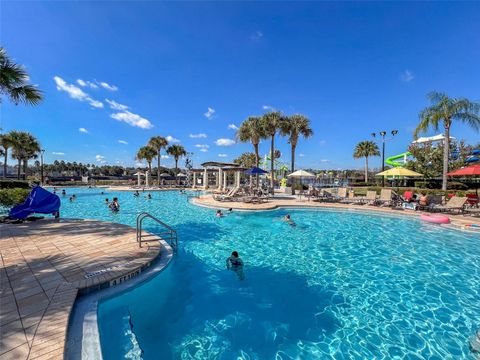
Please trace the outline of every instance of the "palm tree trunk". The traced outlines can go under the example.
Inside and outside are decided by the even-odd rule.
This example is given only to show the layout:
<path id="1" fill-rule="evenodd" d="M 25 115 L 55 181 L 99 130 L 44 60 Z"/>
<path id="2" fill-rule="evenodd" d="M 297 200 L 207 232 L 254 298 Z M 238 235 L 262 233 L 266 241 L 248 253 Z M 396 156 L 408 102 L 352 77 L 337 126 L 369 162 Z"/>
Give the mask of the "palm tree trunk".
<path id="1" fill-rule="evenodd" d="M 28 179 L 27 178 L 28 164 L 28 159 L 24 159 L 23 161 L 24 173 L 24 180 Z"/>
<path id="2" fill-rule="evenodd" d="M 8 153 L 8 148 L 5 147 L 4 149 L 5 153 L 4 159 L 3 172 L 3 178 L 6 178 L 7 176 L 7 169 Z"/>
<path id="3" fill-rule="evenodd" d="M 177 179 L 178 171 L 178 158 L 175 158 L 175 184 L 178 185 L 178 177 Z"/>
<path id="4" fill-rule="evenodd" d="M 255 165 L 258 169 L 259 165 L 259 145 L 257 144 L 253 144 L 254 148 L 255 156 Z M 258 189 L 259 185 L 259 176 L 260 175 L 256 174 L 256 186 Z"/>
<path id="5" fill-rule="evenodd" d="M 368 157 L 365 157 L 365 183 L 368 183 Z"/>
<path id="6" fill-rule="evenodd" d="M 450 121 L 445 120 L 445 130 L 444 137 L 445 135 L 444 144 L 443 163 L 442 184 L 442 190 L 447 190 L 447 175 L 448 171 L 449 155 L 450 140 L 449 136 L 450 132 Z"/>
<path id="7" fill-rule="evenodd" d="M 161 157 L 160 150 L 158 151 L 157 160 L 157 178 L 158 186 L 160 186 L 160 161 Z"/>
<path id="8" fill-rule="evenodd" d="M 293 173 L 295 170 L 295 153 L 296 145 L 293 141 L 291 144 L 291 172 Z M 292 195 L 295 195 L 295 187 L 296 186 L 292 185 Z"/>
<path id="9" fill-rule="evenodd" d="M 21 159 L 18 159 L 18 164 L 17 175 L 17 179 L 20 180 L 21 168 Z"/>
<path id="10" fill-rule="evenodd" d="M 271 177 L 271 187 L 272 195 L 274 195 L 274 187 L 275 183 L 274 172 L 274 145 L 275 135 L 274 133 L 271 137 Z"/>

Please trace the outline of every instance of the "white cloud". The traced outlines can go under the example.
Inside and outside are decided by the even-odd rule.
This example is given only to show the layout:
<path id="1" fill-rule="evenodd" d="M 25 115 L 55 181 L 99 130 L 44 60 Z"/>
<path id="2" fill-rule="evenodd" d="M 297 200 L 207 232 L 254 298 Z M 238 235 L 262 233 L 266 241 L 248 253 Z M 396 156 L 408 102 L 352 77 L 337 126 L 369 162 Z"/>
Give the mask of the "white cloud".
<path id="1" fill-rule="evenodd" d="M 53 155 L 57 155 L 62 156 L 66 154 L 63 152 L 52 152 Z"/>
<path id="2" fill-rule="evenodd" d="M 128 145 L 128 142 L 124 140 L 118 140 L 118 143 L 126 145 Z"/>
<path id="3" fill-rule="evenodd" d="M 102 108 L 104 107 L 103 103 L 92 98 L 80 88 L 72 84 L 69 84 L 64 80 L 58 76 L 54 76 L 54 82 L 55 80 L 57 90 L 66 92 L 71 98 L 81 101 L 85 101 L 89 103 L 93 107 L 98 108 Z"/>
<path id="4" fill-rule="evenodd" d="M 153 127 L 153 124 L 148 120 L 144 118 L 143 118 L 137 114 L 132 113 L 129 111 L 124 111 L 122 112 L 118 112 L 110 115 L 110 117 L 116 120 L 125 122 L 126 123 L 132 126 L 137 127 L 144 129 L 149 129 Z"/>
<path id="5" fill-rule="evenodd" d="M 84 133 L 88 133 L 89 131 L 85 128 L 82 127 L 78 129 L 80 131 L 78 132 Z"/>
<path id="6" fill-rule="evenodd" d="M 408 69 L 404 71 L 403 71 L 401 75 L 400 74 L 400 79 L 404 82 L 409 82 L 414 79 L 414 77 L 413 73 L 409 70 Z"/>
<path id="7" fill-rule="evenodd" d="M 331 161 L 327 159 L 321 159 L 320 162 L 323 163 L 328 163 Z"/>
<path id="8" fill-rule="evenodd" d="M 227 154 L 222 153 L 218 154 L 219 157 L 223 157 L 224 158 L 228 156 Z"/>
<path id="9" fill-rule="evenodd" d="M 325 140 L 320 140 L 319 143 L 320 145 L 324 145 L 328 142 Z"/>
<path id="10" fill-rule="evenodd" d="M 208 111 L 204 113 L 204 115 L 208 120 L 209 118 L 209 120 L 213 118 L 216 111 L 214 111 L 216 110 L 210 107 L 208 107 L 207 110 Z"/>
<path id="11" fill-rule="evenodd" d="M 218 146 L 231 146 L 235 144 L 235 141 L 231 139 L 222 138 L 215 140 L 215 144 Z"/>
<path id="12" fill-rule="evenodd" d="M 208 152 L 209 146 L 210 145 L 204 144 L 196 144 L 195 147 L 199 148 L 199 151 L 204 152 Z"/>
<path id="13" fill-rule="evenodd" d="M 141 167 L 145 167 L 146 165 L 142 162 L 137 161 L 136 163 L 135 161 L 135 167 L 139 168 Z"/>
<path id="14" fill-rule="evenodd" d="M 229 124 L 228 127 L 228 129 L 236 130 L 240 129 L 234 124 Z"/>
<path id="15" fill-rule="evenodd" d="M 77 83 L 81 86 L 83 87 L 87 87 L 94 88 L 95 89 L 99 87 L 94 83 L 89 81 L 85 81 L 81 79 L 77 79 Z"/>
<path id="16" fill-rule="evenodd" d="M 95 158 L 97 162 L 103 163 L 107 162 L 105 160 L 105 157 L 101 155 L 96 155 Z"/>
<path id="17" fill-rule="evenodd" d="M 192 138 L 207 138 L 207 135 L 204 133 L 199 133 L 197 134 L 190 134 L 189 137 Z"/>
<path id="18" fill-rule="evenodd" d="M 275 108 L 271 107 L 273 106 L 267 105 L 263 105 L 262 108 L 263 110 L 270 111 L 275 111 Z"/>
<path id="19" fill-rule="evenodd" d="M 105 101 L 109 104 L 111 109 L 122 111 L 130 109 L 129 108 L 129 107 L 125 105 L 118 103 L 113 100 L 105 99 Z"/>
<path id="20" fill-rule="evenodd" d="M 301 154 L 300 152 L 299 157 L 304 157 L 305 156 L 302 152 Z"/>
<path id="21" fill-rule="evenodd" d="M 161 159 L 168 159 L 171 157 L 168 155 L 161 155 Z"/>
<path id="22" fill-rule="evenodd" d="M 118 87 L 114 85 L 111 85 L 105 82 L 97 82 L 97 84 L 106 89 L 112 91 L 117 91 L 118 89 Z"/>
<path id="23" fill-rule="evenodd" d="M 256 41 L 258 41 L 263 38 L 264 34 L 260 31 L 256 30 L 258 31 L 255 31 L 251 36 L 251 40 Z"/>
<path id="24" fill-rule="evenodd" d="M 181 140 L 177 139 L 170 135 L 169 134 L 166 138 L 166 140 L 170 143 L 179 143 L 180 141 Z"/>

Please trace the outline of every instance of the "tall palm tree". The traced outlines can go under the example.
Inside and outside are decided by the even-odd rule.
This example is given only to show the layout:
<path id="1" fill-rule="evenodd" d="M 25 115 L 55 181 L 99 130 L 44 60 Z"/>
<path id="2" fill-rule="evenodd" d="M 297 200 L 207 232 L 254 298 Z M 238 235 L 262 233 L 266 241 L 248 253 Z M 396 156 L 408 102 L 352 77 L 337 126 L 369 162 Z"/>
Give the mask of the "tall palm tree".
<path id="1" fill-rule="evenodd" d="M 264 130 L 265 136 L 271 137 L 271 151 L 270 149 L 271 171 L 271 188 L 272 194 L 274 193 L 275 179 L 274 167 L 275 153 L 275 136 L 280 128 L 281 121 L 284 121 L 284 116 L 280 112 L 276 111 L 272 111 L 267 113 L 262 116 L 262 126 Z"/>
<path id="2" fill-rule="evenodd" d="M 13 144 L 12 139 L 9 133 L 5 134 L 0 135 L 0 145 L 2 146 L 3 150 L 4 161 L 3 168 L 3 178 L 6 178 L 7 174 L 8 151 L 8 149 L 12 147 Z"/>
<path id="3" fill-rule="evenodd" d="M 38 141 L 34 136 L 27 132 L 17 131 L 12 131 L 8 134 L 10 134 L 12 141 L 12 157 L 18 161 L 17 178 L 20 179 L 22 161 L 23 161 L 24 173 L 26 178 L 26 174 L 28 166 L 28 160 L 37 157 L 38 153 L 41 149 L 40 145 Z"/>
<path id="4" fill-rule="evenodd" d="M 450 145 L 450 134 L 451 126 L 453 121 L 461 122 L 468 125 L 475 130 L 480 130 L 480 119 L 479 115 L 480 109 L 480 104 L 469 100 L 465 98 L 450 98 L 447 94 L 436 92 L 427 93 L 427 97 L 433 104 L 421 111 L 419 115 L 420 122 L 414 133 L 415 139 L 419 133 L 427 131 L 432 126 L 436 131 L 442 123 L 444 130 L 444 145 L 443 162 L 442 185 L 443 190 L 447 190 L 447 178 L 449 157 Z"/>
<path id="5" fill-rule="evenodd" d="M 367 184 L 368 180 L 368 158 L 374 156 L 380 156 L 380 152 L 378 147 L 376 143 L 372 141 L 362 141 L 355 146 L 353 157 L 356 159 L 364 157 L 365 159 L 365 181 Z"/>
<path id="6" fill-rule="evenodd" d="M 168 145 L 168 141 L 163 137 L 159 136 L 155 136 L 149 139 L 148 146 L 149 146 L 155 149 L 157 153 L 157 180 L 159 185 L 160 183 L 160 175 L 161 171 L 160 168 L 161 156 L 161 152 L 162 148 L 166 148 Z"/>
<path id="7" fill-rule="evenodd" d="M 5 95 L 15 104 L 23 103 L 27 105 L 36 105 L 42 101 L 43 97 L 42 92 L 35 86 L 28 84 L 29 75 L 28 74 L 23 66 L 14 63 L 8 56 L 4 48 L 0 46 L 0 95 Z"/>
<path id="8" fill-rule="evenodd" d="M 185 148 L 181 145 L 173 144 L 175 145 L 170 145 L 167 149 L 167 153 L 172 156 L 174 157 L 175 163 L 175 181 L 177 184 L 178 165 L 178 161 L 181 156 L 186 156 L 186 152 Z"/>
<path id="9" fill-rule="evenodd" d="M 149 146 L 142 146 L 138 151 L 136 155 L 136 160 L 146 160 L 148 164 L 149 172 L 151 175 L 151 164 L 157 153 L 155 149 Z"/>
<path id="10" fill-rule="evenodd" d="M 259 155 L 259 146 L 260 140 L 266 138 L 265 133 L 263 125 L 262 118 L 257 116 L 250 116 L 244 121 L 243 121 L 238 130 L 236 135 L 237 139 L 241 142 L 251 142 L 254 148 L 255 158 L 255 166 L 259 167 L 260 156 Z M 259 179 L 258 174 L 256 177 L 256 184 L 258 188 Z"/>

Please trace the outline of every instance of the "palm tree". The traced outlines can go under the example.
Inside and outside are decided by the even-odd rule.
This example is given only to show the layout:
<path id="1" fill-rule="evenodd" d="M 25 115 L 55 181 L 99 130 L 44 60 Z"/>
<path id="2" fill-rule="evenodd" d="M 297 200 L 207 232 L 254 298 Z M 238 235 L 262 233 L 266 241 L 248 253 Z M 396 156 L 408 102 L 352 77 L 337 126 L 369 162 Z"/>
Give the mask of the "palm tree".
<path id="1" fill-rule="evenodd" d="M 356 145 L 353 156 L 356 159 L 364 157 L 365 159 L 365 181 L 367 184 L 368 180 L 368 158 L 374 156 L 380 156 L 380 152 L 378 147 L 376 143 L 372 141 L 362 141 Z"/>
<path id="2" fill-rule="evenodd" d="M 24 173 L 26 179 L 26 174 L 28 166 L 28 159 L 36 158 L 38 153 L 41 149 L 40 145 L 38 141 L 34 136 L 27 132 L 17 131 L 12 131 L 8 134 L 10 134 L 12 141 L 12 157 L 18 161 L 17 178 L 20 179 L 21 167 L 23 160 Z"/>
<path id="3" fill-rule="evenodd" d="M 177 183 L 178 163 L 179 158 L 182 156 L 186 156 L 186 152 L 185 148 L 181 145 L 175 145 L 177 144 L 173 145 L 170 145 L 167 149 L 167 153 L 172 156 L 174 157 L 175 163 L 175 182 Z"/>
<path id="4" fill-rule="evenodd" d="M 271 136 L 271 148 L 270 152 L 271 168 L 271 188 L 272 194 L 274 193 L 275 179 L 274 167 L 275 149 L 275 136 L 280 127 L 281 122 L 285 120 L 283 116 L 280 112 L 272 111 L 267 113 L 262 116 L 262 125 L 265 136 Z"/>
<path id="5" fill-rule="evenodd" d="M 34 86 L 27 83 L 29 78 L 29 77 L 24 67 L 18 64 L 13 63 L 7 54 L 4 48 L 0 46 L 0 95 L 5 95 L 15 104 L 23 103 L 27 105 L 36 105 L 42 101 L 43 97 L 42 92 Z"/>
<path id="6" fill-rule="evenodd" d="M 237 132 L 237 139 L 241 142 L 251 142 L 254 148 L 255 158 L 255 166 L 259 167 L 260 156 L 259 155 L 259 146 L 260 140 L 265 138 L 265 132 L 263 126 L 262 118 L 257 116 L 249 116 L 246 120 L 242 122 Z M 258 186 L 259 178 L 257 174 L 256 179 L 257 188 Z"/>
<path id="7" fill-rule="evenodd" d="M 419 133 L 427 131 L 431 126 L 437 131 L 441 123 L 444 129 L 444 145 L 443 162 L 442 185 L 442 190 L 447 190 L 447 178 L 449 157 L 450 145 L 450 131 L 452 123 L 454 120 L 468 125 L 475 130 L 480 130 L 480 119 L 479 115 L 480 109 L 480 103 L 472 102 L 465 98 L 450 98 L 447 94 L 436 92 L 427 93 L 427 97 L 433 104 L 421 111 L 419 115 L 420 122 L 414 133 L 415 139 Z"/>
<path id="8" fill-rule="evenodd" d="M 149 172 L 151 175 L 151 163 L 157 154 L 156 150 L 150 146 L 142 146 L 138 151 L 136 155 L 136 160 L 146 160 L 148 164 Z"/>
<path id="9" fill-rule="evenodd" d="M 313 131 L 310 126 L 310 120 L 306 117 L 300 114 L 296 114 L 287 117 L 280 123 L 280 132 L 282 136 L 288 136 L 289 138 L 288 142 L 290 143 L 291 147 L 291 172 L 293 173 L 295 170 L 295 152 L 299 137 L 302 136 L 305 138 L 309 138 L 313 135 Z M 292 194 L 294 194 L 294 189 L 292 186 Z"/>
<path id="10" fill-rule="evenodd" d="M 4 161 L 3 168 L 3 178 L 6 178 L 7 174 L 8 151 L 8 149 L 12 147 L 13 144 L 12 139 L 9 133 L 1 135 L 0 136 L 0 145 L 2 146 L 3 150 Z"/>
<path id="11" fill-rule="evenodd" d="M 161 154 L 161 150 L 162 148 L 166 148 L 168 146 L 168 142 L 165 137 L 158 136 L 154 136 L 156 137 L 153 137 L 149 140 L 148 145 L 156 150 L 157 154 L 157 180 L 159 185 L 160 183 L 160 177 L 161 169 L 160 171 Z"/>

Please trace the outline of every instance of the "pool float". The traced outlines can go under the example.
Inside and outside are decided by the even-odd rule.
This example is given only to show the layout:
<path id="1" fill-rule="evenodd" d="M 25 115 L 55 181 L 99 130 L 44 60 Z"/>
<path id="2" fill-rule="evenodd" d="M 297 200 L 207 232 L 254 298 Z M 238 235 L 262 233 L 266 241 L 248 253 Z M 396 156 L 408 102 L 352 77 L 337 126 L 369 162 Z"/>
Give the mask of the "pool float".
<path id="1" fill-rule="evenodd" d="M 428 222 L 442 224 L 448 224 L 450 223 L 450 219 L 447 216 L 438 214 L 422 214 L 420 217 L 421 220 Z"/>

